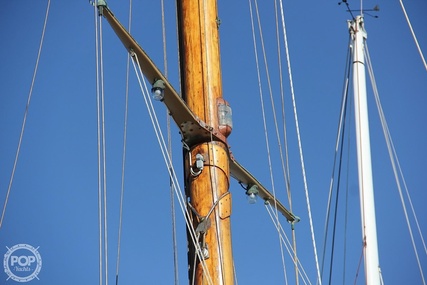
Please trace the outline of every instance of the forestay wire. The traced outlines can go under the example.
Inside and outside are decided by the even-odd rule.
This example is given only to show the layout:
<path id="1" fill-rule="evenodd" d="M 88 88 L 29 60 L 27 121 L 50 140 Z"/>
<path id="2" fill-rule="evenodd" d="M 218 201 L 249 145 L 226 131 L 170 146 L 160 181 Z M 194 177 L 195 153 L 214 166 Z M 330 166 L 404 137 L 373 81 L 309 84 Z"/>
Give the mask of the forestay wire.
<path id="1" fill-rule="evenodd" d="M 45 32 L 50 8 L 50 0 L 48 0 L 42 32 L 35 66 L 29 93 L 25 110 L 18 144 L 12 169 L 11 175 L 8 186 L 2 212 L 0 219 L 0 229 L 2 226 L 10 194 L 19 157 L 20 151 L 24 133 L 28 113 L 31 100 L 36 77 L 37 73 L 43 45 Z"/>
<path id="2" fill-rule="evenodd" d="M 412 244 L 421 276 L 424 285 L 427 284 L 426 283 L 418 253 L 417 247 L 415 243 L 414 237 L 411 225 L 406 207 L 405 200 L 402 191 L 401 180 L 405 189 L 408 201 L 417 227 L 419 235 L 423 244 L 425 252 L 427 256 L 427 250 L 426 245 L 424 239 L 410 195 L 404 177 L 393 142 L 384 113 L 382 107 L 380 100 L 378 91 L 370 58 L 367 44 L 365 44 L 365 56 L 367 64 L 369 76 L 372 83 L 372 87 L 384 134 L 396 182 L 397 187 L 401 201 L 406 221 Z"/>

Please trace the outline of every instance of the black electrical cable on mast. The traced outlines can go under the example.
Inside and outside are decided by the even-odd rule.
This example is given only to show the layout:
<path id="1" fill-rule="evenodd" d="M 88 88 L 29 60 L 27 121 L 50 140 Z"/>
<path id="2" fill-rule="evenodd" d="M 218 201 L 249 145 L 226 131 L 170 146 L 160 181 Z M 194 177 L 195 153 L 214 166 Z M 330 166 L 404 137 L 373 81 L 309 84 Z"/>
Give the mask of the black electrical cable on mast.
<path id="1" fill-rule="evenodd" d="M 334 255 L 335 242 L 336 232 L 337 219 L 338 207 L 340 184 L 341 179 L 342 161 L 344 146 L 345 124 L 347 109 L 348 95 L 347 97 L 348 92 L 346 92 L 344 107 L 344 113 L 343 117 L 344 121 L 341 134 L 340 143 L 340 150 L 339 161 L 337 179 L 337 188 L 335 200 L 335 204 L 334 217 L 333 227 L 332 242 L 331 247 L 332 249 L 330 262 L 329 283 L 330 284 L 331 284 L 333 263 Z"/>
<path id="2" fill-rule="evenodd" d="M 330 211 L 331 207 L 332 191 L 334 180 L 334 173 L 336 172 L 337 152 L 339 148 L 338 144 L 340 143 L 341 151 L 340 160 L 341 162 L 342 155 L 343 143 L 341 137 L 343 137 L 344 130 L 343 123 L 345 119 L 345 110 L 347 109 L 348 87 L 349 89 L 348 83 L 348 79 L 350 75 L 350 66 L 351 58 L 350 47 L 347 52 L 346 61 L 346 65 L 344 71 L 344 75 L 343 96 L 341 104 L 340 119 L 337 132 L 336 147 L 335 153 L 333 161 L 334 161 L 332 169 L 331 179 L 331 183 L 329 193 L 327 212 L 325 222 L 325 234 L 323 244 L 323 249 L 321 267 L 321 274 L 323 275 L 324 266 L 325 260 L 326 245 L 327 241 L 329 224 Z M 331 271 L 330 269 L 329 283 L 331 278 Z M 349 44 L 351 39 L 349 36 Z M 342 133 L 340 137 L 341 131 Z"/>

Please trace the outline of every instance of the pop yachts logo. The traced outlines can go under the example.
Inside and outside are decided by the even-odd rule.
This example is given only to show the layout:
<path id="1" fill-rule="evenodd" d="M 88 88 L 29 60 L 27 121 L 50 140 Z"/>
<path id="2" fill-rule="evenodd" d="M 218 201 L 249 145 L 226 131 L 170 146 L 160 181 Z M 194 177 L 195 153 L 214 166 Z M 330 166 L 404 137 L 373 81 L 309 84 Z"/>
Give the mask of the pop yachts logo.
<path id="1" fill-rule="evenodd" d="M 40 271 L 42 266 L 42 260 L 40 254 L 37 249 L 40 247 L 35 248 L 30 245 L 26 244 L 18 244 L 10 248 L 6 247 L 8 250 L 4 257 L 4 271 L 8 276 L 7 280 L 11 279 L 20 282 L 28 282 L 36 278 Z"/>

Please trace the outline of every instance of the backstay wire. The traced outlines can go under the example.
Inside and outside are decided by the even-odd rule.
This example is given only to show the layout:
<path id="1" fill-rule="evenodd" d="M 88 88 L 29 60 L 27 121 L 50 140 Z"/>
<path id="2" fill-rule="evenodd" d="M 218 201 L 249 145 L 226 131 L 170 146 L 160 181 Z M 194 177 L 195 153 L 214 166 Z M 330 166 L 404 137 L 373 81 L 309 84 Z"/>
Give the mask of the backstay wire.
<path id="1" fill-rule="evenodd" d="M 146 106 L 161 150 L 165 164 L 168 170 L 173 183 L 174 189 L 189 232 L 198 257 L 202 266 L 205 275 L 207 279 L 208 284 L 213 284 L 213 282 L 209 272 L 206 266 L 199 243 L 197 241 L 197 235 L 191 221 L 191 216 L 186 206 L 186 200 L 182 193 L 172 162 L 170 155 L 167 151 L 167 147 L 158 121 L 157 116 L 148 91 L 147 85 L 143 76 L 138 58 L 135 53 L 130 53 L 134 60 L 132 62 Z"/>
<path id="2" fill-rule="evenodd" d="M 417 226 L 420 237 L 424 246 L 425 253 L 427 254 L 427 251 L 423 235 L 420 228 L 416 213 L 409 194 L 408 188 L 405 181 L 404 177 L 393 142 L 389 128 L 384 114 L 379 96 L 379 93 L 377 88 L 374 74 L 372 64 L 369 53 L 367 44 L 365 44 L 365 54 L 368 70 L 379 115 L 390 158 L 396 182 L 396 184 L 401 201 L 409 233 L 419 269 L 423 283 L 425 285 L 426 283 L 421 264 L 418 253 L 417 247 L 415 242 L 411 225 L 406 207 L 405 199 L 404 199 L 402 191 L 401 180 L 402 179 L 406 193 L 412 213 L 414 217 L 415 222 Z"/>
<path id="3" fill-rule="evenodd" d="M 43 45 L 45 33 L 46 28 L 49 14 L 50 6 L 50 0 L 48 0 L 42 32 L 35 66 L 28 96 L 27 101 L 20 133 L 19 140 L 16 152 L 11 174 L 5 199 L 0 220 L 0 229 L 1 229 L 5 215 L 10 194 L 12 186 L 17 165 L 25 129 L 27 117 L 31 100 L 36 77 L 37 73 Z"/>

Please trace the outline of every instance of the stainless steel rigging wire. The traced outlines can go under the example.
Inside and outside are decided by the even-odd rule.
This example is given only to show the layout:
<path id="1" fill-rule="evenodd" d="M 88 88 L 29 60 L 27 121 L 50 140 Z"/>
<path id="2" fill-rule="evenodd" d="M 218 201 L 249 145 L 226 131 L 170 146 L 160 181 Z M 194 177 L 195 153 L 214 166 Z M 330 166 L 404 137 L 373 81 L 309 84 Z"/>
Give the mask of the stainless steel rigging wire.
<path id="1" fill-rule="evenodd" d="M 1 229 L 5 215 L 8 202 L 11 190 L 18 161 L 22 142 L 26 124 L 27 117 L 32 96 L 39 63 L 41 55 L 44 39 L 50 7 L 50 0 L 48 0 L 42 32 L 35 66 L 34 70 L 31 84 L 29 92 L 23 120 L 18 144 L 12 169 L 11 175 L 8 186 L 2 212 L 0 219 L 0 229 Z"/>

